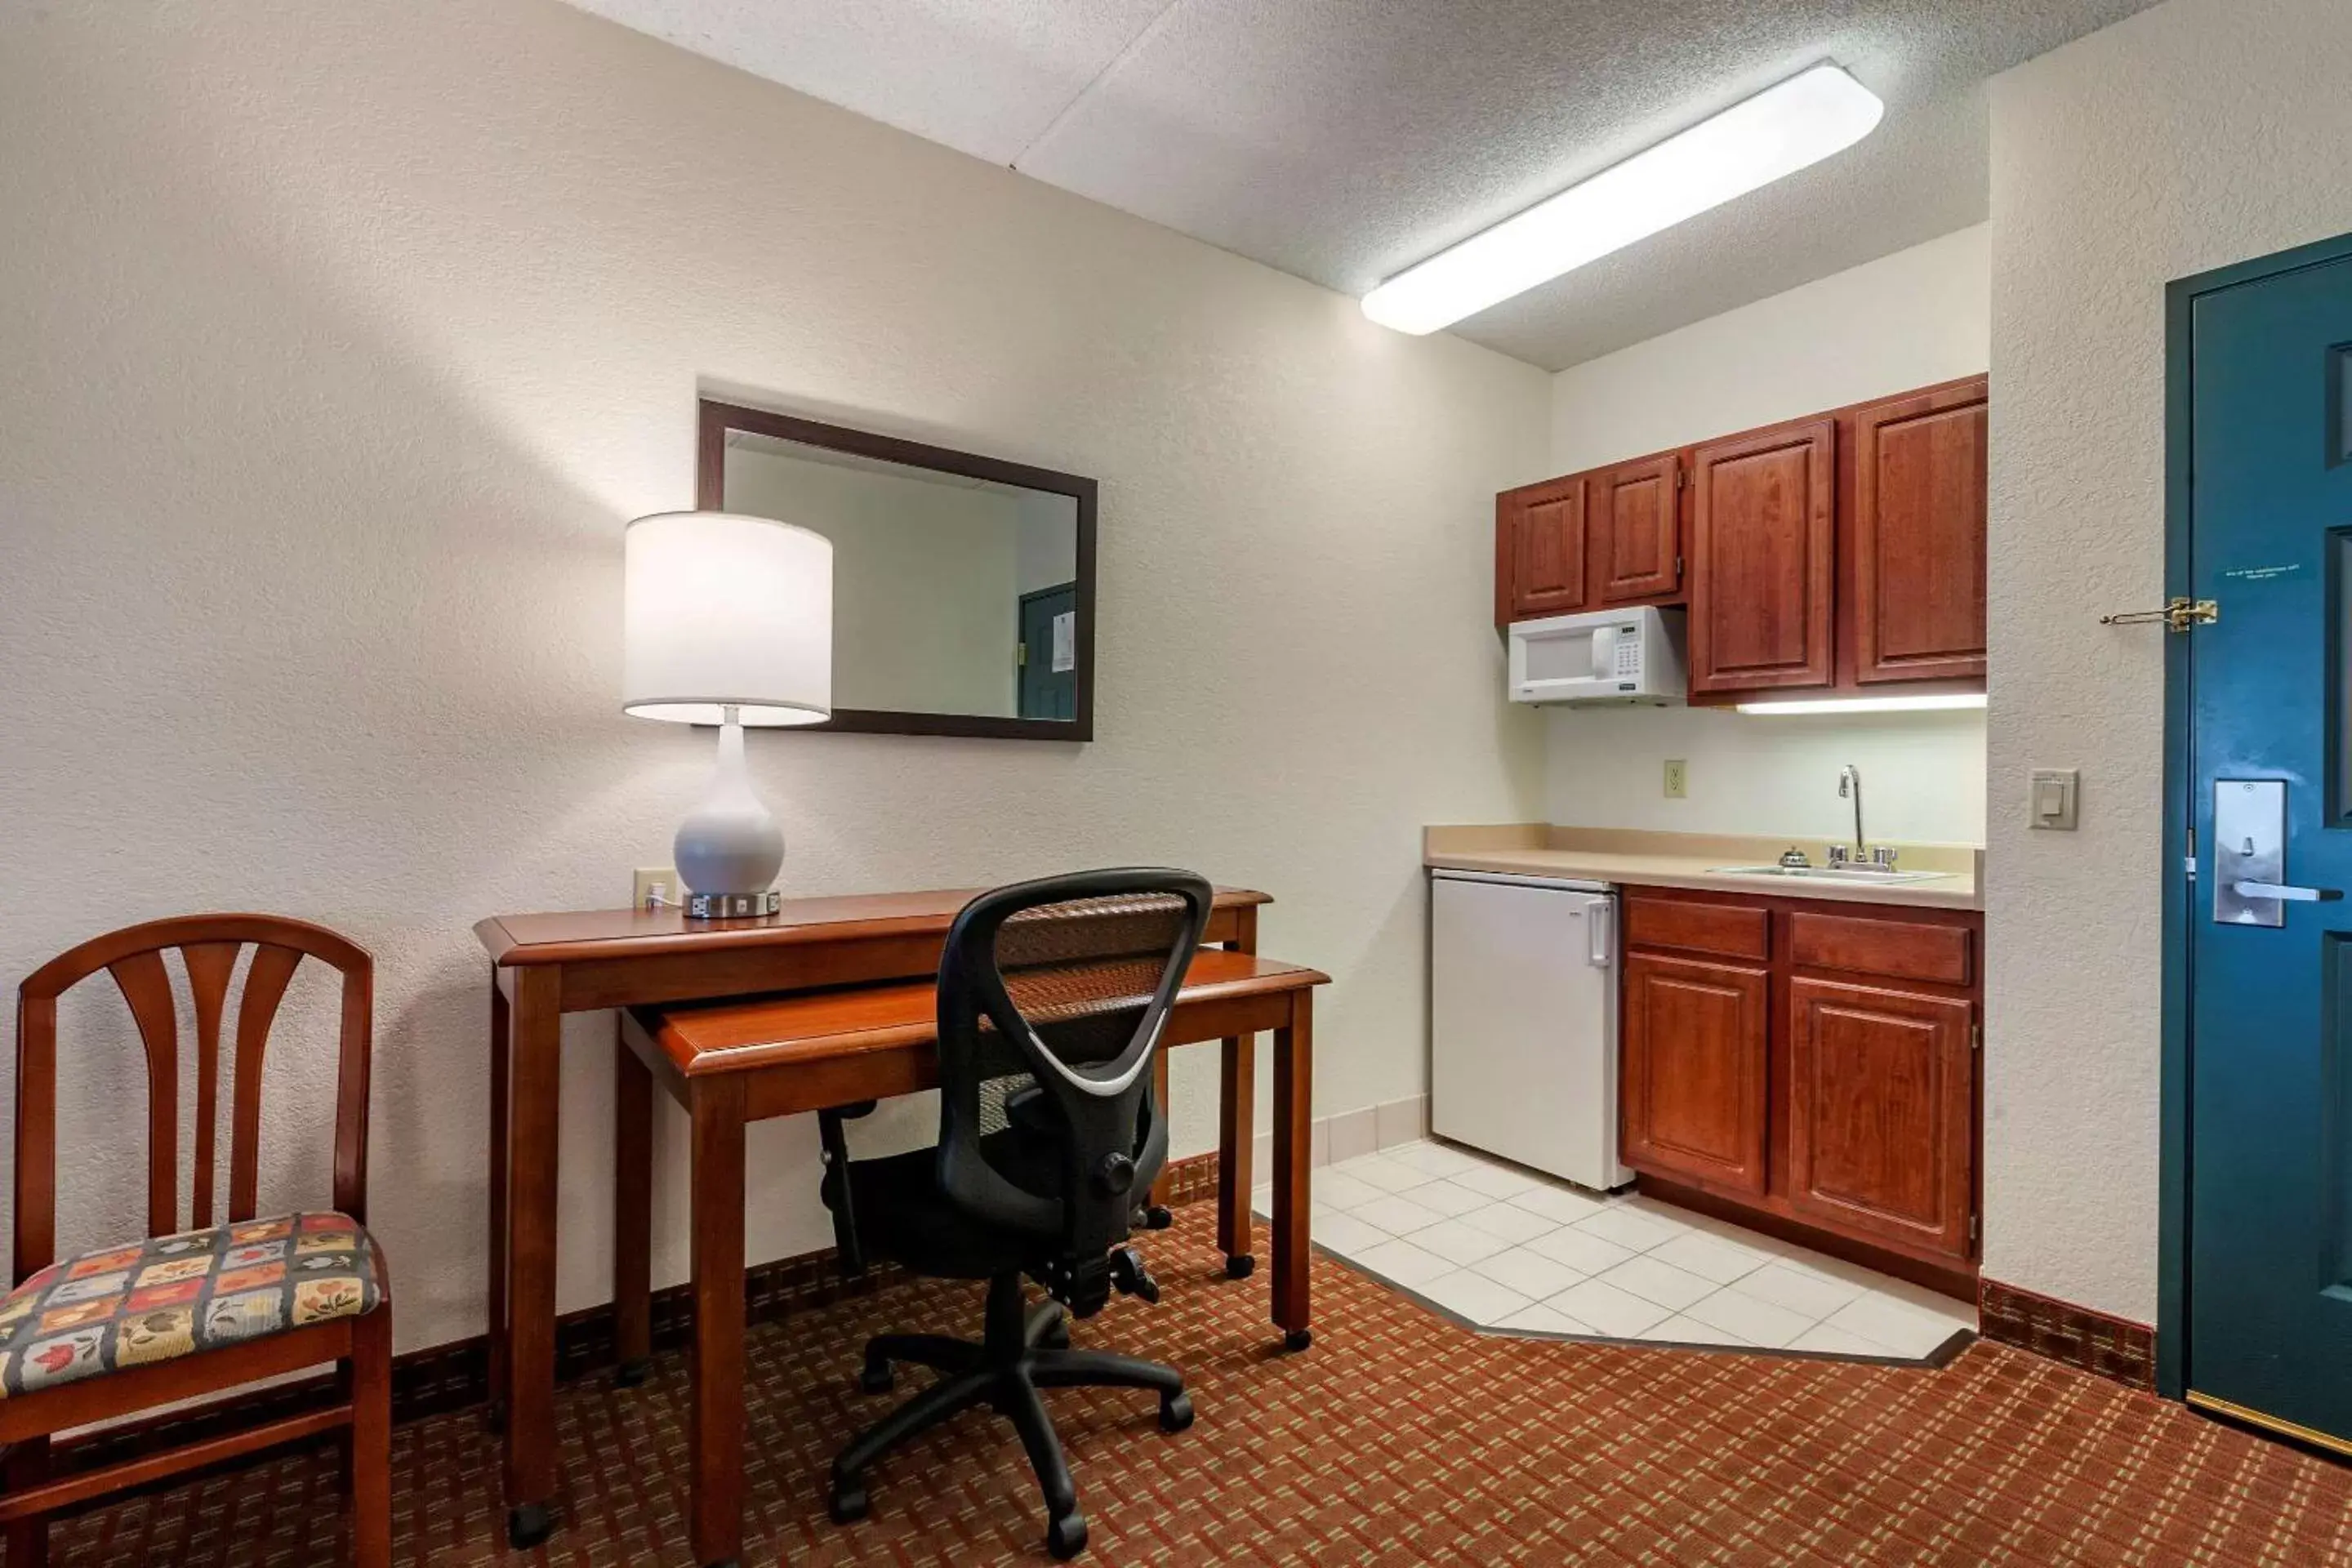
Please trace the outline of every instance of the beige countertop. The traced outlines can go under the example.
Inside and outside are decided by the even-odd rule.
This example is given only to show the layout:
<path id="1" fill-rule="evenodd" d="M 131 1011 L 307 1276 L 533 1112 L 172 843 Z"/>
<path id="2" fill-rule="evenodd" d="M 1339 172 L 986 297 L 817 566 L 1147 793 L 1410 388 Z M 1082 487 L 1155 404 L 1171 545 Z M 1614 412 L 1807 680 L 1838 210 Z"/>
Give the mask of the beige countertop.
<path id="1" fill-rule="evenodd" d="M 1430 826 L 1424 829 L 1424 865 L 1430 868 L 1583 879 L 1619 885 L 1694 889 L 1921 908 L 1981 910 L 1982 850 L 1972 845 L 1898 845 L 1900 868 L 1943 872 L 1931 879 L 1881 884 L 1769 875 L 1724 874 L 1718 868 L 1772 865 L 1791 846 L 1806 851 L 1816 867 L 1827 864 L 1828 839 L 1748 837 L 1522 824 L 1513 825 Z"/>

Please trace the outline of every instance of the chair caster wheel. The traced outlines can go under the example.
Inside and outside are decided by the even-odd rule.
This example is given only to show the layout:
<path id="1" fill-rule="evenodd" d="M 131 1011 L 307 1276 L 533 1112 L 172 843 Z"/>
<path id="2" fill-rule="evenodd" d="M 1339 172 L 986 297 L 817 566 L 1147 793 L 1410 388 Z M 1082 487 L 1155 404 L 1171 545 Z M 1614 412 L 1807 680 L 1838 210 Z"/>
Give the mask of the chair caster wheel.
<path id="1" fill-rule="evenodd" d="M 1147 1228 L 1153 1230 L 1165 1230 L 1172 1227 L 1173 1218 L 1171 1210 L 1165 1205 L 1152 1205 L 1145 1208 L 1144 1216 Z"/>
<path id="2" fill-rule="evenodd" d="M 861 1391 L 870 1395 L 889 1393 L 895 1385 L 895 1373 L 887 1363 L 868 1363 L 861 1370 L 858 1381 Z"/>
<path id="3" fill-rule="evenodd" d="M 1286 1331 L 1284 1340 L 1284 1347 L 1286 1352 L 1297 1352 L 1306 1351 L 1312 1344 L 1312 1334 L 1309 1329 L 1300 1328 Z"/>
<path id="4" fill-rule="evenodd" d="M 1179 1393 L 1162 1400 L 1160 1412 L 1160 1424 L 1163 1432 L 1173 1434 L 1184 1431 L 1193 1424 L 1195 1412 L 1188 1393 Z"/>
<path id="5" fill-rule="evenodd" d="M 633 1388 L 642 1385 L 650 1375 L 650 1361 L 646 1359 L 633 1359 L 621 1362 L 616 1365 L 614 1376 L 614 1386 L 620 1388 Z"/>
<path id="6" fill-rule="evenodd" d="M 1083 1514 L 1074 1512 L 1050 1521 L 1046 1542 L 1048 1551 L 1055 1560 L 1068 1561 L 1086 1550 L 1087 1529 Z"/>
<path id="7" fill-rule="evenodd" d="M 1253 1274 L 1255 1261 L 1253 1255 L 1244 1253 L 1229 1256 L 1225 1262 L 1225 1273 L 1229 1279 L 1237 1280 L 1247 1278 Z"/>
<path id="8" fill-rule="evenodd" d="M 863 1485 L 844 1486 L 836 1482 L 831 1493 L 828 1506 L 831 1519 L 836 1525 L 847 1525 L 866 1519 L 870 1511 L 870 1499 Z"/>
<path id="9" fill-rule="evenodd" d="M 510 1547 L 517 1550 L 525 1550 L 543 1543 L 551 1533 L 554 1521 L 551 1512 L 545 1505 L 531 1504 L 509 1509 L 508 1515 L 508 1534 Z"/>
<path id="10" fill-rule="evenodd" d="M 1067 1325 L 1066 1321 L 1055 1325 L 1042 1335 L 1037 1342 L 1038 1348 L 1052 1350 L 1068 1350 L 1071 1346 L 1071 1340 Z"/>
<path id="11" fill-rule="evenodd" d="M 493 1434 L 504 1434 L 507 1424 L 507 1415 L 505 1401 L 493 1399 L 486 1405 L 483 1418 L 485 1429 Z"/>

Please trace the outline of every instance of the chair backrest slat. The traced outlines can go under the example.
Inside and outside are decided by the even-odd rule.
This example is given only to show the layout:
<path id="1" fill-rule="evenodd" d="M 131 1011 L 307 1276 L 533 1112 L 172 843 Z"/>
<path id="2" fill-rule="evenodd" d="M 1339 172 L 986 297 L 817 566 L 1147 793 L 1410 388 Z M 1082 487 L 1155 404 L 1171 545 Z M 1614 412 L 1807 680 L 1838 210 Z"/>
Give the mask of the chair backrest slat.
<path id="1" fill-rule="evenodd" d="M 240 951 L 239 944 L 229 942 L 189 943 L 180 951 L 188 974 L 196 1029 L 196 1099 L 193 1164 L 192 1226 L 202 1229 L 214 1224 L 216 1156 L 216 1131 L 222 1025 L 228 988 Z"/>
<path id="2" fill-rule="evenodd" d="M 169 977 L 159 949 L 130 953 L 106 966 L 131 1011 L 145 1050 L 149 1082 L 149 1227 L 152 1235 L 166 1235 L 177 1229 L 178 1049 L 176 1012 Z"/>
<path id="3" fill-rule="evenodd" d="M 258 1148 L 263 1054 L 275 1016 L 302 955 L 299 951 L 265 943 L 257 947 L 248 971 L 239 1008 L 236 1033 L 231 1141 L 229 1219 L 232 1223 L 253 1219 L 257 1213 Z"/>
<path id="4" fill-rule="evenodd" d="M 260 915 L 228 914 L 157 921 L 89 940 L 37 970 L 19 988 L 16 1138 L 14 1271 L 17 1282 L 54 1260 L 56 1242 L 57 1013 L 59 994 L 103 969 L 130 1006 L 148 1068 L 149 1234 L 159 1235 L 215 1225 L 223 1042 L 228 1025 L 230 988 L 244 949 L 254 949 L 235 1011 L 227 1220 L 257 1217 L 262 1068 L 268 1037 L 292 979 L 306 956 L 336 969 L 341 981 L 332 1196 L 338 1209 L 364 1220 L 367 1113 L 372 1044 L 373 963 L 366 952 L 329 930 L 306 922 Z M 176 948 L 185 969 L 194 1019 L 196 1113 L 190 1215 L 184 1224 L 178 1201 L 179 1031 L 173 985 L 163 954 Z"/>

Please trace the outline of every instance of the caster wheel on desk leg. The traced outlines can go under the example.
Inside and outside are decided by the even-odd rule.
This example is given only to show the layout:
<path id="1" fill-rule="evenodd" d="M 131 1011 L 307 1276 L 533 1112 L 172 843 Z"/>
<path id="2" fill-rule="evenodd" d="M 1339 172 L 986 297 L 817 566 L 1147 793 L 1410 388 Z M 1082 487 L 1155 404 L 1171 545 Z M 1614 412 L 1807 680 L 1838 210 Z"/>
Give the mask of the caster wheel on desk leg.
<path id="1" fill-rule="evenodd" d="M 1083 1515 L 1075 1511 L 1050 1521 L 1046 1542 L 1050 1554 L 1058 1561 L 1068 1561 L 1083 1552 L 1087 1544 L 1087 1530 Z"/>
<path id="2" fill-rule="evenodd" d="M 650 1361 L 642 1359 L 622 1361 L 616 1366 L 614 1377 L 614 1385 L 619 1388 L 633 1388 L 643 1384 L 650 1375 Z"/>
<path id="3" fill-rule="evenodd" d="M 1311 1330 L 1301 1328 L 1287 1331 L 1285 1335 L 1284 1345 L 1286 1352 L 1297 1352 L 1306 1351 L 1312 1343 Z"/>
<path id="4" fill-rule="evenodd" d="M 1189 1428 L 1194 1422 L 1194 1410 L 1188 1393 L 1179 1393 L 1162 1400 L 1160 1412 L 1160 1424 L 1162 1430 L 1170 1434 L 1180 1433 Z"/>
<path id="5" fill-rule="evenodd" d="M 509 1509 L 508 1516 L 508 1533 L 510 1546 L 518 1551 L 542 1544 L 551 1533 L 554 1522 L 551 1510 L 544 1505 L 531 1504 Z"/>
<path id="6" fill-rule="evenodd" d="M 1225 1262 L 1225 1272 L 1229 1279 L 1237 1280 L 1250 1277 L 1255 1270 L 1255 1256 L 1244 1253 L 1229 1256 Z"/>
<path id="7" fill-rule="evenodd" d="M 1171 1210 L 1165 1205 L 1152 1205 L 1146 1208 L 1144 1216 L 1147 1228 L 1153 1230 L 1165 1230 L 1172 1227 L 1173 1218 Z"/>
<path id="8" fill-rule="evenodd" d="M 836 1483 L 832 1490 L 829 1500 L 829 1514 L 834 1522 L 839 1525 L 847 1525 L 866 1519 L 870 1511 L 870 1500 L 863 1485 L 845 1486 Z"/>

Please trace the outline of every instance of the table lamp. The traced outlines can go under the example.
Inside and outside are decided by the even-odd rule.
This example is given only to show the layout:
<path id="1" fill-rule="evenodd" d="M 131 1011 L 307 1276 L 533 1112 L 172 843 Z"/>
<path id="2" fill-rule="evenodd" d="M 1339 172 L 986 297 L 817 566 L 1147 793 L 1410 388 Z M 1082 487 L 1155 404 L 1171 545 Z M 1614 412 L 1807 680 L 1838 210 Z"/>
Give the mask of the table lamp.
<path id="1" fill-rule="evenodd" d="M 782 828 L 752 787 L 746 762 L 743 727 L 783 727 L 823 721 L 831 712 L 833 546 L 829 540 L 804 528 L 764 518 L 712 512 L 671 512 L 637 519 L 625 531 L 624 710 L 643 718 L 719 726 L 718 762 L 710 790 L 676 832 L 673 853 L 689 918 L 713 918 L 775 913 L 782 900 L 773 885 L 784 858 Z"/>

